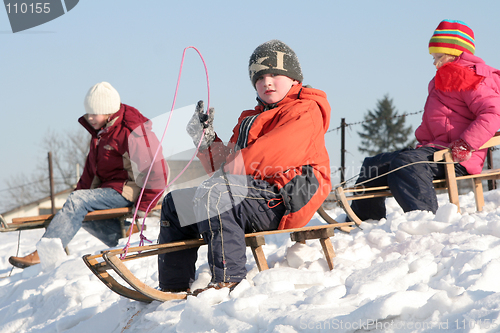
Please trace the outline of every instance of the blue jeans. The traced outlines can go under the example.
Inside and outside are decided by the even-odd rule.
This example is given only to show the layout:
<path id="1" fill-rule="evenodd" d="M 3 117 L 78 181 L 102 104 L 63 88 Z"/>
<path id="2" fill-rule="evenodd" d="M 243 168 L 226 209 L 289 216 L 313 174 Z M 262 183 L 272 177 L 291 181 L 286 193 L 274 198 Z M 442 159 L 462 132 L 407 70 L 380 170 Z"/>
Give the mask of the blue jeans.
<path id="1" fill-rule="evenodd" d="M 118 219 L 114 219 L 94 221 L 83 221 L 87 213 L 96 210 L 110 209 L 114 208 L 129 207 L 133 205 L 133 203 L 124 198 L 120 193 L 110 188 L 96 188 L 98 189 L 81 190 L 77 190 L 71 193 L 60 211 L 56 214 L 42 237 L 45 238 L 60 238 L 63 246 L 66 247 L 82 226 L 94 236 L 101 240 L 108 246 L 112 247 L 117 245 L 118 241 L 121 237 L 121 227 Z"/>

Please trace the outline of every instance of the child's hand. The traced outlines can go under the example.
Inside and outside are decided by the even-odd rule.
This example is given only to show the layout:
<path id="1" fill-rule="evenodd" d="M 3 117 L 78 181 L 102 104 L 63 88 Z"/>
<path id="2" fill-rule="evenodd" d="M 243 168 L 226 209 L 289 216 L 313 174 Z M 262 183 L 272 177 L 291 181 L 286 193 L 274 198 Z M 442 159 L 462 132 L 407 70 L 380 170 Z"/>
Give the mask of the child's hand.
<path id="1" fill-rule="evenodd" d="M 141 218 L 145 218 L 147 216 L 146 212 L 141 210 L 137 210 L 137 212 L 136 217 Z"/>
<path id="2" fill-rule="evenodd" d="M 469 160 L 472 155 L 473 148 L 464 140 L 462 139 L 458 139 L 450 144 L 449 147 L 451 149 L 452 153 L 453 161 L 458 163 L 463 162 Z"/>
<path id="3" fill-rule="evenodd" d="M 200 144 L 199 151 L 203 151 L 209 147 L 215 138 L 215 133 L 213 128 L 214 112 L 213 108 L 208 109 L 208 114 L 204 112 L 204 101 L 199 101 L 196 106 L 195 111 L 191 119 L 188 123 L 186 129 L 188 133 L 192 138 L 196 147 Z M 201 145 L 200 142 L 203 132 L 204 134 Z"/>

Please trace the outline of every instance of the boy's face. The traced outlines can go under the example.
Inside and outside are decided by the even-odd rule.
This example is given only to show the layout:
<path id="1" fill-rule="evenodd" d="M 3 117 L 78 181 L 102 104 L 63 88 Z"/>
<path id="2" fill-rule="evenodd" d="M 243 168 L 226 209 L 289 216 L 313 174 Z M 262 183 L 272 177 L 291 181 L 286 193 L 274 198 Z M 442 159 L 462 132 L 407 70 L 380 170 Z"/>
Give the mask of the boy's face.
<path id="1" fill-rule="evenodd" d="M 104 127 L 106 124 L 110 115 L 94 114 L 85 114 L 85 118 L 88 122 L 94 129 L 98 130 Z"/>
<path id="2" fill-rule="evenodd" d="M 283 75 L 273 74 L 264 74 L 257 79 L 255 86 L 257 93 L 261 100 L 268 104 L 272 104 L 278 102 L 284 98 L 292 86 L 297 85 L 299 82 L 288 77 Z"/>

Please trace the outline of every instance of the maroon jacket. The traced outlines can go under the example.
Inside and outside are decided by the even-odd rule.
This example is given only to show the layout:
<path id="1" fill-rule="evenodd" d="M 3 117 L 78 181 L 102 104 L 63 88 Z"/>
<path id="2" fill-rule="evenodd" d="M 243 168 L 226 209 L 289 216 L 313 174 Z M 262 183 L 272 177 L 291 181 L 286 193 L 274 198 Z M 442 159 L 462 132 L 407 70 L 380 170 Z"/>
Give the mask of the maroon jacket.
<path id="1" fill-rule="evenodd" d="M 82 175 L 75 189 L 113 188 L 129 201 L 133 202 L 137 200 L 159 143 L 158 139 L 151 130 L 151 122 L 136 109 L 125 104 L 121 104 L 120 110 L 111 116 L 107 125 L 99 131 L 93 129 L 83 116 L 78 121 L 91 134 L 90 149 Z M 166 186 L 168 169 L 160 149 L 150 174 L 138 210 L 146 211 L 149 205 L 154 206 L 158 201 L 161 193 Z"/>

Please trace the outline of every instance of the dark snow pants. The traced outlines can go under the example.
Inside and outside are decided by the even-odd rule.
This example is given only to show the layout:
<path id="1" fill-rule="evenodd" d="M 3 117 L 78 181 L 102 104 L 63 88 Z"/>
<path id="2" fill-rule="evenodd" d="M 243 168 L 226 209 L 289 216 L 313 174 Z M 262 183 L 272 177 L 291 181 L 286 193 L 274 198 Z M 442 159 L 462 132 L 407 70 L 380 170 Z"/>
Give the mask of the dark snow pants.
<path id="1" fill-rule="evenodd" d="M 197 238 L 201 235 L 208 245 L 208 261 L 212 276 L 212 282 L 238 282 L 246 278 L 246 252 L 245 233 L 277 229 L 281 219 L 285 212 L 285 208 L 277 189 L 264 181 L 254 179 L 250 176 L 223 174 L 219 171 L 197 188 L 177 190 L 167 194 L 163 202 L 161 216 L 161 225 L 159 239 L 159 243 L 165 243 Z M 164 289 L 181 289 L 188 288 L 195 279 L 195 267 L 198 247 L 181 251 L 158 255 L 159 286 Z"/>
<path id="2" fill-rule="evenodd" d="M 364 187 L 389 186 L 392 194 L 404 212 L 419 210 L 429 211 L 436 213 L 438 206 L 436 194 L 432 181 L 436 179 L 441 179 L 445 177 L 445 171 L 444 164 L 432 163 L 418 163 L 404 168 L 363 184 Z M 431 147 L 422 147 L 415 149 L 405 149 L 388 153 L 384 153 L 371 157 L 365 158 L 358 179 L 355 183 L 360 183 L 369 179 L 406 165 L 420 161 L 433 161 L 433 154 L 439 149 Z M 372 219 L 377 220 L 386 217 L 385 197 L 357 200 L 352 202 L 351 207 L 358 217 L 362 220 Z M 455 169 L 457 176 L 467 175 L 467 171 L 461 164 L 455 164 Z"/>

